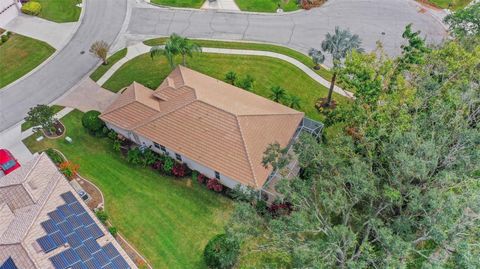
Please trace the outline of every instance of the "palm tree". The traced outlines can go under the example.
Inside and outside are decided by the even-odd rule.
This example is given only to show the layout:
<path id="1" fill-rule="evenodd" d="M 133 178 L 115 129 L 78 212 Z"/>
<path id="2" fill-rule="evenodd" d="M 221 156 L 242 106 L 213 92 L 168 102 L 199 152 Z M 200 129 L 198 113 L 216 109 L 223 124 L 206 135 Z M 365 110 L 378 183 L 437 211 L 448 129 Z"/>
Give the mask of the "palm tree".
<path id="1" fill-rule="evenodd" d="M 285 89 L 284 89 L 279 86 L 274 86 L 272 87 L 271 88 L 271 93 L 270 97 L 273 101 L 278 103 L 286 97 L 286 93 Z"/>
<path id="2" fill-rule="evenodd" d="M 182 59 L 183 65 L 186 65 L 186 56 L 192 57 L 194 52 L 201 52 L 201 47 L 198 45 L 190 41 L 188 38 L 182 37 L 174 33 L 172 33 L 163 46 L 155 46 L 150 49 L 150 55 L 152 58 L 158 55 L 163 55 L 166 57 L 169 64 L 171 68 L 175 68 L 174 57 L 177 55 L 182 55 Z"/>
<path id="3" fill-rule="evenodd" d="M 338 68 L 341 63 L 341 60 L 345 58 L 350 51 L 355 50 L 362 52 L 364 50 L 360 47 L 361 45 L 361 40 L 358 35 L 352 33 L 347 29 L 343 30 L 336 26 L 333 36 L 331 33 L 327 33 L 324 40 L 321 45 L 323 51 L 329 53 L 332 57 L 334 66 L 333 70 L 333 74 L 328 95 L 325 106 L 330 106 L 333 91 L 336 79 L 337 73 L 336 69 Z"/>
<path id="4" fill-rule="evenodd" d="M 308 53 L 308 54 L 312 59 L 313 63 L 315 64 L 314 69 L 316 70 L 320 69 L 320 64 L 322 64 L 324 62 L 325 58 L 324 54 L 321 51 L 314 48 L 311 48 Z"/>
<path id="5" fill-rule="evenodd" d="M 293 109 L 300 109 L 301 107 L 301 100 L 298 96 L 294 95 L 289 95 L 287 99 L 288 103 L 288 106 Z"/>

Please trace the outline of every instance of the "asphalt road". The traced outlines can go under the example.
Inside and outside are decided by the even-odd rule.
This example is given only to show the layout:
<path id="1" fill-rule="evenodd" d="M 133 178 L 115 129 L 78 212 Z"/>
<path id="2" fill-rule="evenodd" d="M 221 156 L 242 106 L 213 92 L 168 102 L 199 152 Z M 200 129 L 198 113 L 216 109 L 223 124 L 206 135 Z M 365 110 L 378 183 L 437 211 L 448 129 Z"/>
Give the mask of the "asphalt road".
<path id="1" fill-rule="evenodd" d="M 305 12 L 278 15 L 272 14 L 264 15 L 258 14 L 232 13 L 207 10 L 185 10 L 151 7 L 138 7 L 133 9 L 127 32 L 133 39 L 137 35 L 142 37 L 151 36 L 165 36 L 175 32 L 182 35 L 194 38 L 201 38 L 260 41 L 284 45 L 305 52 L 312 47 L 319 48 L 326 33 L 332 31 L 337 26 L 348 28 L 362 38 L 364 47 L 368 52 L 376 47 L 376 41 L 381 41 L 389 55 L 398 55 L 403 40 L 401 36 L 407 24 L 412 23 L 414 29 L 421 30 L 429 42 L 438 42 L 447 36 L 442 25 L 416 3 L 411 0 L 330 0 L 324 6 Z"/>
<path id="2" fill-rule="evenodd" d="M 50 61 L 41 68 L 26 78 L 11 86 L 4 89 L 0 90 L 0 131 L 4 130 L 22 120 L 29 108 L 38 104 L 48 104 L 60 96 L 71 88 L 87 74 L 99 61 L 88 52 L 91 44 L 97 40 L 104 40 L 109 43 L 113 42 L 121 29 L 127 12 L 127 0 L 86 0 L 85 12 L 83 20 L 77 31 L 69 43 Z M 82 50 L 86 53 L 81 54 Z"/>
<path id="3" fill-rule="evenodd" d="M 89 46 L 97 40 L 113 41 L 121 29 L 127 13 L 127 1 L 131 1 L 134 7 L 129 18 L 126 33 L 122 33 L 122 42 L 147 37 L 168 35 L 174 32 L 193 38 L 209 38 L 216 39 L 261 41 L 285 45 L 305 52 L 311 47 L 319 47 L 326 33 L 331 31 L 337 26 L 348 28 L 354 33 L 359 34 L 363 41 L 363 47 L 368 51 L 374 49 L 377 40 L 383 43 L 386 51 L 391 55 L 398 54 L 403 41 L 401 35 L 407 23 L 413 23 L 415 29 L 421 30 L 427 41 L 436 43 L 445 38 L 446 34 L 441 24 L 411 0 L 331 0 L 321 7 L 304 12 L 278 15 L 272 14 L 268 15 L 199 10 L 186 10 L 155 7 L 132 0 L 86 0 L 87 3 L 83 22 L 69 44 L 65 47 L 49 62 L 40 69 L 25 79 L 5 89 L 0 90 L 0 132 L 22 120 L 29 108 L 38 104 L 47 104 L 53 101 L 67 91 L 85 76 L 95 65 L 98 61 L 88 53 Z M 85 51 L 84 55 L 79 53 Z"/>

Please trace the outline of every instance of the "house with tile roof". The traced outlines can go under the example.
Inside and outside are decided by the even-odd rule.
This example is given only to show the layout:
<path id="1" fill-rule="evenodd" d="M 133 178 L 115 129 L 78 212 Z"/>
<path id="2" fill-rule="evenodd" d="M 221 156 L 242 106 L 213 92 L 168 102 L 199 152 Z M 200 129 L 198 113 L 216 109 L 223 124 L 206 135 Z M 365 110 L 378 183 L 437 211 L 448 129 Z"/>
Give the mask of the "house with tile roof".
<path id="1" fill-rule="evenodd" d="M 209 177 L 218 179 L 223 185 L 232 188 L 239 184 L 260 190 L 273 170 L 262 165 L 263 154 L 269 144 L 277 142 L 283 147 L 287 146 L 296 134 L 304 119 L 304 113 L 295 110 L 239 88 L 179 65 L 161 84 L 155 92 L 135 82 L 118 94 L 117 98 L 100 116 L 107 126 L 138 144 L 147 146 L 160 153 L 167 154 L 186 164 L 191 168 Z"/>
<path id="2" fill-rule="evenodd" d="M 102 225 L 75 191 L 64 176 L 46 154 L 42 153 L 18 169 L 0 179 L 0 268 L 5 269 L 15 268 L 30 269 L 100 268 L 115 268 L 122 269 L 137 268 L 133 262 L 113 237 Z"/>

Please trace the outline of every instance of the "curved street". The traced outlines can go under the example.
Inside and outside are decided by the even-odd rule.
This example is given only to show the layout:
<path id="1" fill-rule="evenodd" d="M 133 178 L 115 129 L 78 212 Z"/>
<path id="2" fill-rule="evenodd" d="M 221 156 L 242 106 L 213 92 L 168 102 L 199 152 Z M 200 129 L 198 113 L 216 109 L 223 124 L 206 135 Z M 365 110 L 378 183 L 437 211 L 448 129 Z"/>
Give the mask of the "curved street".
<path id="1" fill-rule="evenodd" d="M 413 28 L 422 31 L 428 42 L 437 43 L 447 36 L 442 24 L 424 8 L 412 0 L 331 0 L 321 7 L 307 11 L 288 14 L 269 14 L 237 13 L 207 10 L 160 8 L 134 0 L 83 0 L 86 4 L 83 20 L 78 30 L 69 43 L 51 60 L 38 70 L 26 78 L 0 91 L 0 132 L 21 121 L 29 108 L 37 104 L 47 104 L 55 100 L 75 85 L 99 62 L 87 52 L 90 46 L 95 40 L 103 40 L 112 43 L 120 32 L 115 48 L 125 47 L 137 41 L 152 37 L 169 35 L 174 32 L 193 38 L 209 38 L 214 39 L 259 41 L 280 44 L 305 52 L 311 47 L 319 47 L 324 35 L 338 25 L 343 28 L 348 28 L 362 38 L 365 50 L 369 51 L 375 48 L 376 41 L 381 41 L 389 55 L 397 55 L 400 51 L 400 46 L 403 40 L 401 35 L 407 23 L 413 23 Z M 125 33 L 120 33 L 124 22 L 129 23 Z M 131 12 L 127 11 L 127 1 L 132 7 Z"/>
<path id="2" fill-rule="evenodd" d="M 77 31 L 67 45 L 47 63 L 35 72 L 17 83 L 0 90 L 0 131 L 4 130 L 22 120 L 30 108 L 38 104 L 48 104 L 63 94 L 71 88 L 87 74 L 99 61 L 90 55 L 89 50 L 91 44 L 97 40 L 104 40 L 110 43 L 114 41 L 121 29 L 127 13 L 127 0 L 84 0 L 85 6 L 84 17 Z M 80 53 L 84 50 L 84 54 Z"/>

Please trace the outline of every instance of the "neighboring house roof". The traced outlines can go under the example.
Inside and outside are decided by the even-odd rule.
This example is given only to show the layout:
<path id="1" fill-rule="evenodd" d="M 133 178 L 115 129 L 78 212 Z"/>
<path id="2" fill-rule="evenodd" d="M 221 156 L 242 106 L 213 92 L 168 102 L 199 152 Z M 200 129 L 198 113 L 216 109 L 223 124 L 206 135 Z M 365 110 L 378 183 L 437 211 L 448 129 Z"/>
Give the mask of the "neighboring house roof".
<path id="1" fill-rule="evenodd" d="M 264 168 L 262 164 L 263 152 L 270 143 L 276 142 L 285 147 L 289 142 L 303 118 L 304 114 L 275 102 L 187 68 L 180 65 L 164 80 L 157 90 L 152 91 L 135 82 L 130 86 L 102 113 L 101 118 L 107 122 L 143 136 L 218 172 L 241 183 L 258 188 L 262 186 L 272 170 Z"/>
<path id="2" fill-rule="evenodd" d="M 13 262 L 19 268 L 61 268 L 52 264 L 52 259 L 61 256 L 64 251 L 73 251 L 69 241 L 63 241 L 69 244 L 59 244 L 49 252 L 43 251 L 37 240 L 48 235 L 43 223 L 49 221 L 51 212 L 64 208 L 66 203 L 63 197 L 67 192 L 77 206 L 77 210 L 85 211 L 93 219 L 95 218 L 93 214 L 83 202 L 47 155 L 43 153 L 10 174 L 0 178 L 0 265 Z M 128 265 L 119 267 L 128 268 L 137 268 L 114 239 L 97 220 L 93 220 L 103 232 L 95 240 L 100 246 L 110 248 L 114 246 Z M 62 216 L 59 221 L 63 223 L 69 223 L 73 216 L 69 215 L 68 217 Z M 64 238 L 61 234 L 57 232 L 55 239 Z M 74 229 L 70 235 L 75 234 Z"/>

